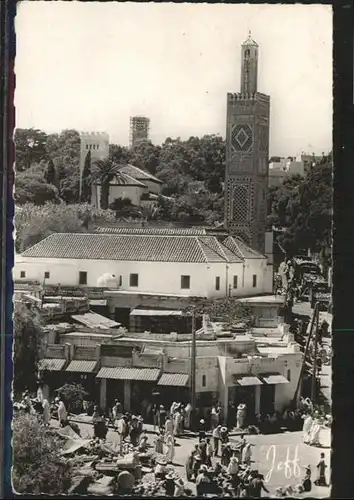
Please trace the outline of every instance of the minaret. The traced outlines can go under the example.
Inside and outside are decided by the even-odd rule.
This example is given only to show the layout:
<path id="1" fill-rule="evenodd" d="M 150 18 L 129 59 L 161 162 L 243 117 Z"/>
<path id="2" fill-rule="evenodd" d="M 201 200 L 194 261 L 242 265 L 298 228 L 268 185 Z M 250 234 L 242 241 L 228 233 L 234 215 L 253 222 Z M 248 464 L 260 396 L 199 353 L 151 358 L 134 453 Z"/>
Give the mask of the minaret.
<path id="1" fill-rule="evenodd" d="M 253 248 L 263 253 L 265 244 L 268 186 L 269 132 L 269 122 L 270 100 L 269 96 L 258 92 L 257 85 L 258 59 L 258 44 L 254 41 L 249 32 L 249 37 L 241 46 L 241 93 L 228 93 L 227 98 L 226 166 L 225 173 L 225 226 L 231 235 L 239 236 Z"/>
<path id="2" fill-rule="evenodd" d="M 258 62 L 258 45 L 251 37 L 251 31 L 249 31 L 249 36 L 247 40 L 242 44 L 241 49 L 242 66 L 241 71 L 241 94 L 255 94 L 257 91 L 257 84 Z"/>

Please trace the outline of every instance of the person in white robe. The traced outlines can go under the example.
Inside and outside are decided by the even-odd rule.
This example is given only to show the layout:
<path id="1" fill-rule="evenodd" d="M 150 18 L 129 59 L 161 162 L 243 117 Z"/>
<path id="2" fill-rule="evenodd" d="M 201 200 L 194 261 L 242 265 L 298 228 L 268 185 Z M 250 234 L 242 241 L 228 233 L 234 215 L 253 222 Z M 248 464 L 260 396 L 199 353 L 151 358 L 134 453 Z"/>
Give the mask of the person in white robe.
<path id="1" fill-rule="evenodd" d="M 251 445 L 252 444 L 248 443 L 243 447 L 242 452 L 242 464 L 249 465 L 250 465 L 251 461 L 252 453 L 251 449 Z"/>
<path id="2" fill-rule="evenodd" d="M 323 420 L 320 418 L 315 418 L 312 425 L 310 432 L 310 437 L 309 444 L 312 446 L 320 446 L 320 433 L 323 427 Z"/>
<path id="3" fill-rule="evenodd" d="M 173 463 L 174 456 L 175 454 L 174 439 L 172 435 L 173 434 L 167 434 L 165 439 L 165 443 L 166 449 L 165 455 L 169 463 Z"/>
<path id="4" fill-rule="evenodd" d="M 50 422 L 50 407 L 49 403 L 47 399 L 44 399 L 42 403 L 43 411 L 43 422 L 44 426 L 49 426 Z"/>
<path id="5" fill-rule="evenodd" d="M 311 415 L 309 414 L 303 416 L 304 420 L 303 427 L 303 442 L 307 444 L 310 442 L 310 434 L 312 429 L 313 423 L 313 419 Z"/>
<path id="6" fill-rule="evenodd" d="M 61 400 L 60 399 L 58 406 L 58 419 L 61 426 L 64 427 L 66 424 L 67 426 L 68 415 L 64 402 Z"/>

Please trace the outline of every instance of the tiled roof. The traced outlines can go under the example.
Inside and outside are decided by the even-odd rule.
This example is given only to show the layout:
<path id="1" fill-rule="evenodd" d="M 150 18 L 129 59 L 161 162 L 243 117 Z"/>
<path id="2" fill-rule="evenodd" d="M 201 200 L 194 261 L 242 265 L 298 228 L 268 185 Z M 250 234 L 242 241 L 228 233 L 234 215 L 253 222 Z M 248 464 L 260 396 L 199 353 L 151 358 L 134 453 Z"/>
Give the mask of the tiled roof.
<path id="1" fill-rule="evenodd" d="M 127 165 L 121 166 L 120 171 L 134 178 L 134 179 L 143 180 L 150 180 L 159 183 L 159 184 L 163 184 L 163 182 L 148 172 L 128 163 Z"/>
<path id="2" fill-rule="evenodd" d="M 181 228 L 159 227 L 156 228 L 152 227 L 96 227 L 95 230 L 98 233 L 122 234 L 153 235 L 176 236 L 201 235 L 205 235 L 206 233 L 205 229 L 195 228 Z"/>
<path id="3" fill-rule="evenodd" d="M 137 261 L 164 262 L 193 262 L 198 263 L 227 262 L 225 258 L 216 252 L 199 237 L 195 236 L 121 235 L 115 234 L 55 233 L 25 251 L 22 255 L 26 257 L 72 259 L 99 260 Z"/>
<path id="4" fill-rule="evenodd" d="M 114 181 L 111 182 L 110 185 L 116 185 L 135 186 L 142 187 L 146 188 L 147 186 L 143 183 L 137 179 L 121 171 L 120 174 L 115 176 Z"/>
<path id="5" fill-rule="evenodd" d="M 238 255 L 234 253 L 228 248 L 219 241 L 216 237 L 212 236 L 199 237 L 199 240 L 203 242 L 203 243 L 211 248 L 221 256 L 223 260 L 230 262 L 244 262 Z"/>
<path id="6" fill-rule="evenodd" d="M 185 387 L 188 383 L 189 379 L 189 375 L 187 374 L 175 373 L 163 373 L 157 385 L 163 386 L 180 387 Z"/>
<path id="7" fill-rule="evenodd" d="M 66 369 L 66 371 L 70 372 L 91 373 L 95 370 L 97 363 L 96 361 L 86 360 L 72 360 L 69 365 Z"/>
<path id="8" fill-rule="evenodd" d="M 66 359 L 53 358 L 47 358 L 39 360 L 38 367 L 39 370 L 57 371 L 61 371 L 66 363 Z"/>
<path id="9" fill-rule="evenodd" d="M 225 246 L 234 253 L 242 259 L 247 258 L 247 259 L 256 258 L 256 259 L 265 258 L 265 256 L 259 252 L 251 248 L 242 241 L 239 237 L 229 236 L 223 241 L 223 245 Z"/>
<path id="10" fill-rule="evenodd" d="M 156 382 L 160 374 L 160 369 L 155 369 L 124 367 L 117 367 L 113 368 L 107 367 L 102 367 L 97 375 L 97 378 L 102 378 L 120 380 L 148 381 Z"/>

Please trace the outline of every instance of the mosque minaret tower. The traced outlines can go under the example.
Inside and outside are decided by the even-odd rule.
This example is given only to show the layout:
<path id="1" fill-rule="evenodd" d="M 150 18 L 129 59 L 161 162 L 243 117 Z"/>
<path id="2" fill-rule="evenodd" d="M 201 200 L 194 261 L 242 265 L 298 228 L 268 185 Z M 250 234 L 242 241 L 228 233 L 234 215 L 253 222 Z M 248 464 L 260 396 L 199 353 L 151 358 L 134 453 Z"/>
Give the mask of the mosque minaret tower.
<path id="1" fill-rule="evenodd" d="M 258 44 L 252 39 L 250 31 L 248 39 L 241 45 L 241 93 L 227 93 L 226 165 L 225 174 L 225 226 L 231 235 L 239 236 L 254 249 L 264 253 L 265 248 L 268 184 L 269 132 L 270 97 L 257 91 L 258 67 Z"/>

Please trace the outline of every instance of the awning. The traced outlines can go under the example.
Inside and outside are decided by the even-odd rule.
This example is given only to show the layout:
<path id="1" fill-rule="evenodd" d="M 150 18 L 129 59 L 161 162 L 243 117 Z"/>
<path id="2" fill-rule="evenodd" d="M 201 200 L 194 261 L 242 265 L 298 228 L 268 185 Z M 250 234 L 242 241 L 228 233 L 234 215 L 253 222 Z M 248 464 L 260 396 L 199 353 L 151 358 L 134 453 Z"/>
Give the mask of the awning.
<path id="1" fill-rule="evenodd" d="M 70 372 L 91 373 L 93 372 L 97 364 L 97 362 L 95 361 L 83 360 L 72 360 L 69 365 L 66 369 L 66 371 Z"/>
<path id="2" fill-rule="evenodd" d="M 46 359 L 43 359 L 39 360 L 38 367 L 40 371 L 46 370 L 51 371 L 61 371 L 66 363 L 66 359 L 44 358 Z"/>
<path id="3" fill-rule="evenodd" d="M 255 376 L 245 375 L 235 375 L 234 378 L 237 384 L 237 385 L 244 386 L 252 386 L 263 385 L 263 384 L 261 380 Z"/>
<path id="4" fill-rule="evenodd" d="M 186 387 L 188 383 L 189 379 L 189 375 L 187 374 L 175 373 L 163 373 L 157 385 L 162 386 L 182 387 Z"/>
<path id="5" fill-rule="evenodd" d="M 89 304 L 93 306 L 107 306 L 107 299 L 91 299 L 90 301 L 89 299 Z"/>
<path id="6" fill-rule="evenodd" d="M 102 378 L 120 380 L 126 380 L 143 381 L 156 382 L 159 377 L 160 373 L 160 369 L 153 369 L 126 367 L 117 367 L 113 368 L 109 367 L 102 367 L 97 375 L 97 378 Z"/>
<path id="7" fill-rule="evenodd" d="M 289 383 L 289 381 L 283 375 L 279 374 L 269 374 L 265 375 L 262 375 L 262 380 L 263 378 L 264 382 L 270 385 L 274 385 L 279 384 Z"/>

